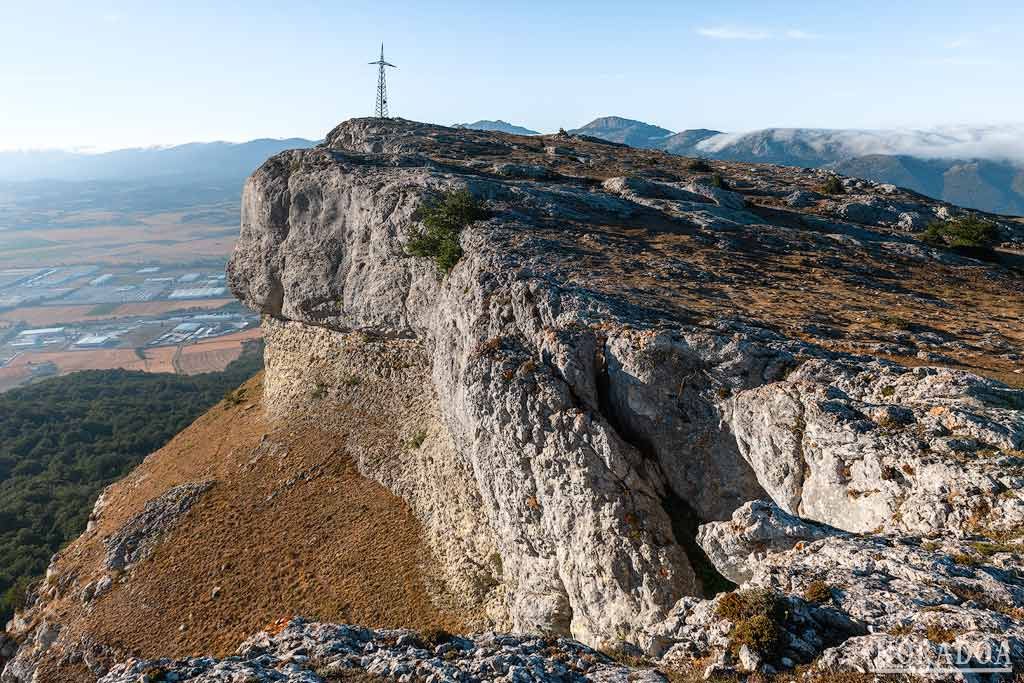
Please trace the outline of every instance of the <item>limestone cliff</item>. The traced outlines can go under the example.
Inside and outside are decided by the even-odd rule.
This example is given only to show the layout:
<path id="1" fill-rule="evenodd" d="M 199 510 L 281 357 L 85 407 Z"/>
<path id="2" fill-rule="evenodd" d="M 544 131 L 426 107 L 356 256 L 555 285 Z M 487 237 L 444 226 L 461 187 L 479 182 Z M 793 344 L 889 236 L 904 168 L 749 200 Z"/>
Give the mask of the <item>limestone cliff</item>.
<path id="1" fill-rule="evenodd" d="M 314 425 L 351 459 L 359 473 L 408 505 L 431 563 L 426 581 L 434 600 L 473 628 L 574 637 L 593 647 L 634 648 L 670 663 L 699 659 L 712 669 L 768 670 L 816 660 L 838 668 L 878 665 L 879 632 L 895 642 L 933 638 L 936 608 L 946 612 L 943 636 L 974 644 L 1007 637 L 1014 663 L 1024 662 L 1024 585 L 1019 540 L 1024 533 L 1024 394 L 1020 390 L 1023 297 L 1017 253 L 1024 227 L 992 216 L 997 248 L 978 255 L 929 246 L 917 234 L 930 222 L 957 216 L 960 210 L 891 186 L 850 179 L 833 179 L 823 171 L 694 161 L 573 136 L 519 137 L 391 120 L 361 119 L 342 123 L 315 149 L 284 152 L 267 161 L 244 186 L 241 234 L 228 269 L 229 284 L 241 301 L 263 314 L 267 346 L 262 406 L 273 425 Z M 460 233 L 461 257 L 449 273 L 408 252 L 424 203 L 465 188 L 488 212 Z M 759 589 L 772 595 L 772 647 L 738 646 L 746 612 L 721 606 Z M 20 618 L 24 646 L 3 681 L 25 681 L 49 632 L 40 631 L 50 596 Z M 110 681 L 130 680 L 145 665 L 135 662 L 111 673 Z M 710 597 L 729 586 L 719 574 L 749 590 Z"/>

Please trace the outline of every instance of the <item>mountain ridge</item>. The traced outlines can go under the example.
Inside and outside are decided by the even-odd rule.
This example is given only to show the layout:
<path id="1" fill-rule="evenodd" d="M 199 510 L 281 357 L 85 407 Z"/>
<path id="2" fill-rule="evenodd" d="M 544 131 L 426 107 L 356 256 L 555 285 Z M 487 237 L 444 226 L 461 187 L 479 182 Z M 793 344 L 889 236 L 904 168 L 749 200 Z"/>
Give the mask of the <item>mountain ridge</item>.
<path id="1" fill-rule="evenodd" d="M 243 179 L 271 155 L 287 149 L 311 147 L 318 143 L 302 138 L 261 138 L 240 143 L 218 141 L 185 143 L 180 145 L 121 149 L 98 153 L 85 153 L 56 150 L 44 151 L 14 151 L 0 152 L 0 181 L 50 180 L 81 181 L 186 177 L 190 180 L 222 178 L 229 179 Z"/>
<path id="2" fill-rule="evenodd" d="M 974 155 L 986 148 L 977 138 L 993 128 L 969 129 L 958 138 L 930 131 L 863 131 L 838 129 L 772 128 L 744 133 L 726 133 L 709 129 L 692 129 L 674 133 L 642 122 L 616 117 L 602 117 L 572 132 L 585 134 L 615 142 L 688 156 L 735 161 L 824 168 L 880 182 L 897 184 L 933 197 L 973 208 L 1007 214 L 1024 215 L 1024 130 L 1020 135 L 1020 157 L 1016 160 L 1001 158 L 980 158 Z M 897 153 L 902 148 L 921 148 L 921 154 Z M 866 151 L 890 148 L 888 153 Z"/>
<path id="3" fill-rule="evenodd" d="M 640 121 L 616 116 L 605 116 L 597 118 L 581 127 L 568 131 L 572 134 L 588 135 L 617 143 L 640 147 L 656 147 L 656 143 L 674 134 L 667 129 Z"/>

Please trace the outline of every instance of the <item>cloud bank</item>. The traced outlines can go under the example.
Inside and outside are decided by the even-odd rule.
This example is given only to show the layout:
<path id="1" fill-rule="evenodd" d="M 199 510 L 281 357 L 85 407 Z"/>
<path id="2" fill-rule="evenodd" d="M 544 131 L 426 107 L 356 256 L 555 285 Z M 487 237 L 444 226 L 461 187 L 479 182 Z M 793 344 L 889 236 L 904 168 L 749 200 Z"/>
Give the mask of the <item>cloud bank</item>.
<path id="1" fill-rule="evenodd" d="M 696 146 L 707 153 L 718 152 L 753 136 L 779 143 L 801 143 L 825 156 L 841 159 L 873 154 L 906 155 L 924 158 L 963 159 L 982 159 L 1014 162 L 1024 165 L 1024 123 L 987 126 L 950 126 L 927 130 L 907 129 L 880 130 L 770 129 L 738 133 L 724 133 L 703 141 Z"/>

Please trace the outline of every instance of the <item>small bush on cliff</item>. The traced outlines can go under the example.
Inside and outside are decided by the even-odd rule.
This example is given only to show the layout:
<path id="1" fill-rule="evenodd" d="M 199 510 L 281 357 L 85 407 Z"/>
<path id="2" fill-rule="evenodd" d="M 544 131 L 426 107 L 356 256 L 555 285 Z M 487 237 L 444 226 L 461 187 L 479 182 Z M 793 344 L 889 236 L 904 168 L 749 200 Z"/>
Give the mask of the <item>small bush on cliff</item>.
<path id="1" fill-rule="evenodd" d="M 809 602 L 822 604 L 832 602 L 833 598 L 832 592 L 832 588 L 826 581 L 817 580 L 810 583 L 805 589 L 803 593 L 803 598 Z"/>
<path id="2" fill-rule="evenodd" d="M 822 194 L 830 195 L 845 194 L 845 189 L 841 180 L 836 175 L 830 175 L 817 190 Z"/>
<path id="3" fill-rule="evenodd" d="M 728 181 L 720 174 L 716 173 L 711 176 L 709 181 L 712 186 L 716 188 L 728 190 L 730 187 Z"/>
<path id="4" fill-rule="evenodd" d="M 454 635 L 445 629 L 435 626 L 423 630 L 420 634 L 420 639 L 426 644 L 433 647 L 449 642 L 454 638 Z"/>
<path id="5" fill-rule="evenodd" d="M 421 226 L 406 245 L 406 250 L 409 255 L 433 258 L 439 270 L 444 274 L 449 273 L 463 254 L 459 241 L 460 234 L 465 227 L 476 221 L 487 217 L 487 211 L 466 189 L 445 192 L 438 200 L 419 208 L 413 218 L 421 222 Z"/>
<path id="6" fill-rule="evenodd" d="M 747 645 L 764 656 L 770 657 L 774 656 L 781 637 L 781 624 L 786 618 L 786 607 L 776 594 L 767 589 L 750 589 L 727 594 L 720 599 L 715 612 L 716 616 L 734 622 L 729 638 L 730 649 L 737 653 L 742 645 Z"/>
<path id="7" fill-rule="evenodd" d="M 736 622 L 761 614 L 772 616 L 776 620 L 782 618 L 784 610 L 778 598 L 772 591 L 764 589 L 749 589 L 730 593 L 723 596 L 716 607 L 715 613 L 717 617 Z"/>
<path id="8" fill-rule="evenodd" d="M 423 429 L 420 429 L 411 436 L 410 442 L 410 446 L 415 449 L 420 448 L 425 441 L 427 437 L 427 431 Z"/>
<path id="9" fill-rule="evenodd" d="M 922 236 L 922 240 L 931 246 L 958 249 L 962 248 L 989 249 L 998 238 L 998 233 L 994 225 L 973 216 L 964 216 L 945 221 L 932 223 L 925 231 Z"/>
<path id="10" fill-rule="evenodd" d="M 738 652 L 742 646 L 746 645 L 763 656 L 770 657 L 774 656 L 781 637 L 781 631 L 779 625 L 768 616 L 763 613 L 737 623 L 731 632 L 729 646 L 733 652 Z"/>
<path id="11" fill-rule="evenodd" d="M 713 168 L 706 158 L 698 157 L 687 163 L 688 170 L 695 173 L 709 173 L 713 172 Z"/>

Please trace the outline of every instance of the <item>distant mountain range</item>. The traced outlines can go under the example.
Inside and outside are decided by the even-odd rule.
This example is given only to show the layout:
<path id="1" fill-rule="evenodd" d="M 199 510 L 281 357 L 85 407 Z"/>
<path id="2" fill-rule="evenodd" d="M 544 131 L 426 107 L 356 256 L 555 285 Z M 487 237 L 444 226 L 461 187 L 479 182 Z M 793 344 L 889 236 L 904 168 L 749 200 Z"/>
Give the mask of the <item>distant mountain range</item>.
<path id="1" fill-rule="evenodd" d="M 904 130 L 878 131 L 811 129 L 768 129 L 746 133 L 729 133 L 708 129 L 694 129 L 677 132 L 636 120 L 607 115 L 570 132 L 638 147 L 658 149 L 677 154 L 726 160 L 828 168 L 844 174 L 898 185 L 956 204 L 1004 214 L 1024 215 L 1024 126 L 946 129 L 929 131 Z M 0 152 L 0 182 L 32 180 L 89 181 L 157 181 L 168 184 L 218 181 L 229 187 L 239 184 L 268 157 L 282 150 L 314 146 L 316 141 L 293 137 L 289 139 L 261 139 L 243 143 L 192 143 L 172 147 L 128 149 L 99 154 L 58 151 Z M 453 127 L 535 136 L 536 131 L 501 120 L 482 120 Z"/>
<path id="2" fill-rule="evenodd" d="M 800 129 L 770 129 L 738 134 L 705 129 L 686 130 L 676 133 L 644 122 L 616 117 L 601 117 L 572 132 L 638 147 L 658 149 L 681 155 L 736 161 L 767 163 L 794 166 L 830 168 L 840 173 L 907 187 L 923 194 L 960 205 L 998 213 L 1024 215 L 1024 127 L 963 128 L 933 131 L 879 131 Z"/>
<path id="3" fill-rule="evenodd" d="M 135 148 L 95 154 L 53 150 L 0 152 L 0 181 L 49 180 L 76 181 L 97 181 L 129 179 L 135 181 L 151 179 L 173 181 L 243 180 L 270 156 L 284 150 L 314 146 L 317 142 L 299 138 L 284 139 L 259 139 L 242 143 L 213 142 L 209 143 L 191 143 L 169 147 Z"/>
<path id="4" fill-rule="evenodd" d="M 501 120 L 481 120 L 473 123 L 462 123 L 452 124 L 452 127 L 457 128 L 500 132 L 519 135 L 535 135 L 539 134 L 538 132 L 524 127 L 511 124 Z"/>

